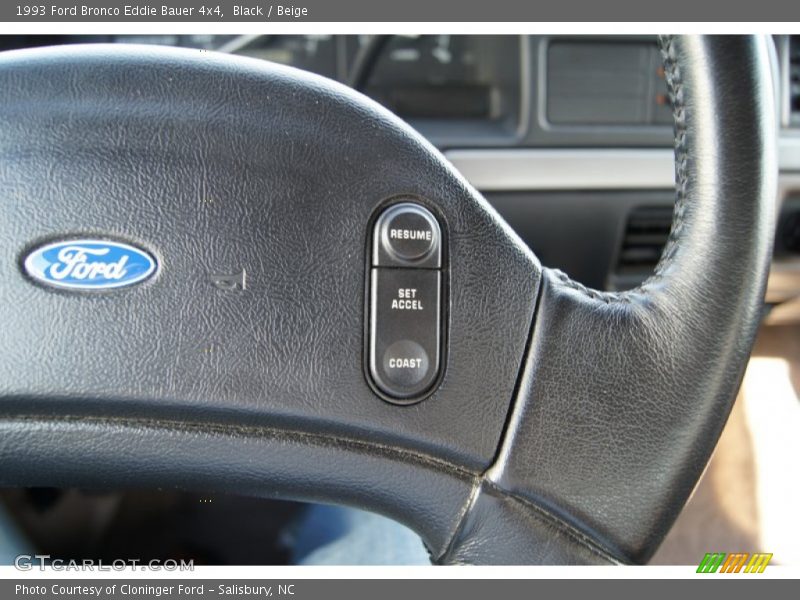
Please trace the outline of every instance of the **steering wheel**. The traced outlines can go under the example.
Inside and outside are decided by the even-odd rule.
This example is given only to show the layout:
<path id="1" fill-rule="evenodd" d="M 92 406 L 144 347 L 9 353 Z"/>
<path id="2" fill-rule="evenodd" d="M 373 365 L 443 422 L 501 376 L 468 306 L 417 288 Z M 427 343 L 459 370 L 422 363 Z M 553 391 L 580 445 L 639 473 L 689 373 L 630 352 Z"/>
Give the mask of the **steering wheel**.
<path id="1" fill-rule="evenodd" d="M 324 78 L 263 62 L 196 51 L 147 47 L 79 46 L 3 53 L 0 60 L 0 484 L 7 486 L 164 487 L 352 505 L 392 517 L 420 533 L 435 563 L 576 564 L 647 562 L 698 481 L 732 406 L 759 322 L 770 259 L 777 171 L 774 105 L 766 39 L 716 36 L 661 39 L 665 69 L 674 108 L 677 199 L 671 236 L 655 274 L 637 289 L 619 293 L 595 292 L 540 264 L 533 254 L 435 148 L 403 122 L 362 95 Z"/>

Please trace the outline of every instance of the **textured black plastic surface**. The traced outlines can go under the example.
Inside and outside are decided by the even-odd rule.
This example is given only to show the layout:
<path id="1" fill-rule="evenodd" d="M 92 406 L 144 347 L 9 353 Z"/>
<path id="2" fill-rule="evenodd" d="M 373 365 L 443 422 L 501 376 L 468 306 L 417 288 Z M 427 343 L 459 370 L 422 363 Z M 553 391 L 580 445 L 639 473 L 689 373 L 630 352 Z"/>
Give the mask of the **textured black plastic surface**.
<path id="1" fill-rule="evenodd" d="M 0 58 L 0 310 L 4 342 L 0 348 L 0 411 L 8 415 L 33 414 L 152 417 L 327 431 L 428 452 L 477 470 L 488 465 L 496 450 L 528 336 L 539 279 L 535 259 L 481 199 L 420 136 L 375 103 L 329 80 L 254 60 L 156 47 L 84 46 L 7 53 Z M 365 252 L 369 221 L 376 208 L 396 195 L 426 198 L 445 219 L 450 233 L 449 358 L 445 378 L 431 399 L 408 409 L 390 406 L 372 392 L 362 369 Z M 150 251 L 161 263 L 160 275 L 143 285 L 120 293 L 90 296 L 58 293 L 31 285 L 20 271 L 20 261 L 30 245 L 74 235 L 99 235 L 128 240 Z M 211 283 L 214 276 L 246 272 L 246 290 L 221 291 Z"/>

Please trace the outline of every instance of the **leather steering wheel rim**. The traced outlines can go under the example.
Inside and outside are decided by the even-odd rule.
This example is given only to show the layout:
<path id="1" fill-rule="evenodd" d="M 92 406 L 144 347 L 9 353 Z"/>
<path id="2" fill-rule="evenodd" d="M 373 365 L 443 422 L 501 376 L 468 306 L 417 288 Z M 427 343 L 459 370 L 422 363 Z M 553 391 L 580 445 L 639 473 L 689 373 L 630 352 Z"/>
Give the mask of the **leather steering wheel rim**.
<path id="1" fill-rule="evenodd" d="M 6 340 L 0 349 L 0 484 L 9 486 L 169 487 L 347 504 L 386 514 L 420 533 L 435 563 L 596 564 L 647 561 L 667 532 L 706 466 L 736 394 L 760 319 L 770 258 L 777 171 L 774 106 L 766 38 L 690 36 L 661 39 L 675 119 L 677 201 L 670 240 L 654 276 L 634 291 L 614 294 L 587 289 L 561 273 L 543 267 L 474 189 L 419 135 L 369 99 L 325 79 L 248 59 L 169 49 L 88 46 L 0 54 L 0 314 Z M 446 232 L 446 359 L 441 380 L 429 398 L 411 406 L 393 406 L 378 397 L 366 380 L 362 362 L 370 228 L 380 210 L 398 198 L 411 198 L 439 217 Z M 76 235 L 131 241 L 159 259 L 159 273 L 143 285 L 106 294 L 69 294 L 33 285 L 21 265 L 33 246 Z M 209 272 L 248 270 L 248 289 L 228 295 L 208 283 Z"/>

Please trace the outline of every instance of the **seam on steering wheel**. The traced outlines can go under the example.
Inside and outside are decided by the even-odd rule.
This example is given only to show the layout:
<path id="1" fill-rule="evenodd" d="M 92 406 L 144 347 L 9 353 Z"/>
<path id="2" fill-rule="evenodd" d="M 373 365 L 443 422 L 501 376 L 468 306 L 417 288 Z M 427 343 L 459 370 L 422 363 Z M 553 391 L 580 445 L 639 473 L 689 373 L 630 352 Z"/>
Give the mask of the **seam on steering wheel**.
<path id="1" fill-rule="evenodd" d="M 199 434 L 239 436 L 244 437 L 255 437 L 298 442 L 306 441 L 318 445 L 334 445 L 355 450 L 370 451 L 387 457 L 413 461 L 439 471 L 446 472 L 465 480 L 472 480 L 480 474 L 451 462 L 411 450 L 324 433 L 312 433 L 296 430 L 287 430 L 262 426 L 231 425 L 218 423 L 182 422 L 160 419 L 144 419 L 109 417 L 94 417 L 67 415 L 56 418 L 36 415 L 2 415 L 0 419 L 0 423 L 10 423 L 16 421 L 46 425 L 76 423 L 91 425 L 99 425 L 147 428 L 154 430 L 165 430 L 172 433 L 179 432 Z"/>
<path id="2" fill-rule="evenodd" d="M 614 565 L 625 564 L 626 562 L 616 556 L 609 550 L 598 544 L 596 540 L 551 512 L 526 498 L 507 492 L 490 481 L 489 485 L 506 499 L 522 505 L 534 516 L 543 522 L 555 528 L 568 537 L 574 542 L 588 550 L 593 554 Z"/>
<path id="3" fill-rule="evenodd" d="M 440 564 L 444 563 L 452 552 L 458 541 L 458 537 L 466 526 L 466 518 L 477 500 L 481 491 L 486 491 L 498 497 L 503 501 L 519 504 L 524 513 L 544 524 L 555 529 L 573 542 L 603 561 L 613 565 L 628 564 L 625 560 L 618 557 L 609 550 L 599 544 L 591 537 L 546 509 L 525 498 L 509 492 L 488 479 L 483 479 L 477 483 L 465 507 L 453 537 L 445 550 L 436 562 Z M 470 564 L 461 559 L 448 564 Z"/>
<path id="4" fill-rule="evenodd" d="M 555 528 L 576 543 L 600 558 L 614 565 L 624 564 L 624 561 L 609 550 L 602 546 L 593 538 L 589 536 L 576 527 L 539 505 L 524 497 L 511 493 L 489 480 L 485 480 L 485 486 L 505 500 L 517 503 L 523 506 L 529 513 L 540 521 Z"/>
<path id="5" fill-rule="evenodd" d="M 443 564 L 449 554 L 450 555 L 466 525 L 467 517 L 472 510 L 478 498 L 481 487 L 482 477 L 476 476 L 473 481 L 471 491 L 469 496 L 458 512 L 458 515 L 455 526 L 444 549 L 439 556 L 434 558 L 433 562 L 437 564 Z"/>
<path id="6" fill-rule="evenodd" d="M 674 125 L 674 146 L 676 161 L 676 200 L 670 233 L 665 248 L 652 276 L 642 284 L 641 288 L 662 277 L 664 272 L 674 259 L 678 246 L 677 242 L 681 235 L 685 224 L 686 200 L 686 192 L 688 185 L 688 160 L 686 114 L 683 81 L 674 46 L 675 36 L 661 36 L 659 39 L 661 52 L 665 68 L 665 78 L 672 106 Z"/>
<path id="7" fill-rule="evenodd" d="M 548 268 L 560 284 L 568 288 L 579 292 L 589 298 L 607 303 L 623 302 L 629 304 L 633 295 L 646 295 L 651 284 L 660 280 L 667 269 L 674 259 L 678 248 L 678 241 L 682 234 L 685 222 L 686 200 L 686 190 L 688 186 L 688 154 L 686 146 L 686 111 L 682 75 L 676 56 L 675 45 L 675 35 L 659 36 L 659 45 L 663 61 L 668 92 L 671 101 L 674 126 L 674 139 L 676 186 L 676 199 L 669 237 L 653 274 L 637 287 L 631 290 L 619 292 L 611 292 L 596 290 L 578 282 L 559 269 Z"/>

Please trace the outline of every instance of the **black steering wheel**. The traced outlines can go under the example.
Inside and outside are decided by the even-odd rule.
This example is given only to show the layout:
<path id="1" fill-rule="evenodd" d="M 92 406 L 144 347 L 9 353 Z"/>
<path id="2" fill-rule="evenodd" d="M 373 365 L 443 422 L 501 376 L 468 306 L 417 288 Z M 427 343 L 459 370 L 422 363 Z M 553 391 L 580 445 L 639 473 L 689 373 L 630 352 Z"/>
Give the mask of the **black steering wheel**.
<path id="1" fill-rule="evenodd" d="M 776 184 L 775 115 L 766 40 L 756 37 L 669 37 L 661 40 L 675 118 L 677 201 L 670 240 L 654 276 L 631 292 L 607 293 L 588 289 L 540 263 L 483 199 L 426 140 L 386 110 L 346 87 L 297 70 L 212 53 L 145 47 L 80 46 L 5 53 L 0 61 L 0 484 L 17 486 L 166 487 L 347 504 L 386 514 L 419 532 L 436 563 L 606 563 L 647 561 L 673 522 L 707 463 L 736 394 L 760 318 L 771 251 Z"/>

